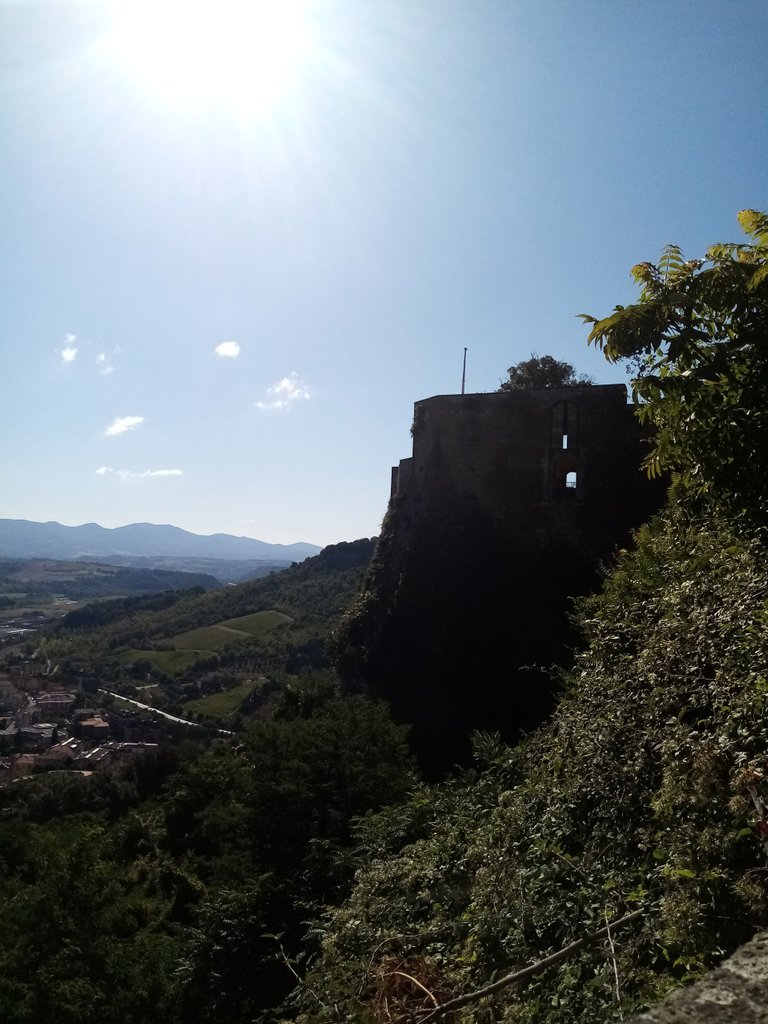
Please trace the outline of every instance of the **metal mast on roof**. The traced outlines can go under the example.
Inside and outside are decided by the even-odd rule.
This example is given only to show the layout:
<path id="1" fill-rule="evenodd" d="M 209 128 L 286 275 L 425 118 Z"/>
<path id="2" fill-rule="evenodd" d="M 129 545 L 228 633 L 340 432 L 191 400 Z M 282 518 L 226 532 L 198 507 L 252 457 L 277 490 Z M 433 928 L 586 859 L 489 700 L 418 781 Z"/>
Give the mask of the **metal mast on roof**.
<path id="1" fill-rule="evenodd" d="M 461 390 L 461 394 L 464 395 L 465 393 L 466 361 L 467 353 L 467 347 L 464 347 L 463 366 L 462 377 Z"/>

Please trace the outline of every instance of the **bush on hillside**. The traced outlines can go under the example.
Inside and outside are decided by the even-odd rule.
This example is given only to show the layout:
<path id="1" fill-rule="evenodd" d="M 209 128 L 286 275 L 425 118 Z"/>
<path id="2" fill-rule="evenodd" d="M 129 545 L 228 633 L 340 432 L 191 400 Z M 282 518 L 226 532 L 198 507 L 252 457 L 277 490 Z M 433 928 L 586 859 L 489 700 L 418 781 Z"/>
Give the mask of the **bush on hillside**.
<path id="1" fill-rule="evenodd" d="M 601 595 L 583 601 L 577 618 L 589 644 L 568 680 L 568 690 L 551 724 L 515 750 L 481 739 L 486 769 L 432 789 L 420 789 L 407 804 L 362 821 L 358 830 L 361 866 L 351 899 L 329 917 L 323 955 L 308 979 L 304 1004 L 305 1020 L 340 1019 L 349 1013 L 372 1012 L 377 1020 L 407 1012 L 418 1022 L 420 1005 L 435 1008 L 420 987 L 445 996 L 470 990 L 521 965 L 541 958 L 639 907 L 643 916 L 612 939 L 583 952 L 520 988 L 509 988 L 464 1010 L 464 1019 L 562 1023 L 614 1019 L 619 999 L 625 1011 L 650 1001 L 710 965 L 768 921 L 768 871 L 750 793 L 768 792 L 761 779 L 768 768 L 765 666 L 768 662 L 766 547 L 763 539 L 734 536 L 726 523 L 714 519 L 693 522 L 681 508 L 640 530 L 636 552 L 624 553 Z"/>

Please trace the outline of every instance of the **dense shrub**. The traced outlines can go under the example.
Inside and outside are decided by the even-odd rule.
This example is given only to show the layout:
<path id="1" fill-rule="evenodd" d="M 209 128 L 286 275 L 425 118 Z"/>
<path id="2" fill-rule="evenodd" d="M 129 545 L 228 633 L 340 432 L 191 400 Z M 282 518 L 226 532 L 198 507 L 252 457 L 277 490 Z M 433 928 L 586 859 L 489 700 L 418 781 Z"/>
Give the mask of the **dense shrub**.
<path id="1" fill-rule="evenodd" d="M 524 963 L 541 958 L 637 907 L 643 916 L 613 937 L 528 982 L 466 1007 L 464 1019 L 569 1022 L 613 1019 L 619 999 L 624 1010 L 645 1003 L 711 964 L 768 921 L 765 856 L 755 825 L 751 791 L 758 799 L 768 761 L 765 666 L 768 662 L 766 550 L 761 537 L 737 537 L 719 520 L 691 521 L 685 509 L 676 509 L 639 531 L 637 550 L 624 553 L 599 596 L 583 600 L 577 618 L 588 645 L 567 681 L 567 691 L 551 724 L 514 751 L 485 737 L 479 744 L 485 769 L 433 789 L 419 789 L 408 803 L 361 822 L 358 832 L 362 864 L 352 898 L 328 919 L 323 955 L 309 977 L 303 1007 L 307 1020 L 338 1019 L 366 1008 L 384 1020 L 383 995 L 389 1012 L 415 1012 L 427 989 L 447 994 L 469 990 Z M 404 993 L 402 974 L 416 979 Z"/>

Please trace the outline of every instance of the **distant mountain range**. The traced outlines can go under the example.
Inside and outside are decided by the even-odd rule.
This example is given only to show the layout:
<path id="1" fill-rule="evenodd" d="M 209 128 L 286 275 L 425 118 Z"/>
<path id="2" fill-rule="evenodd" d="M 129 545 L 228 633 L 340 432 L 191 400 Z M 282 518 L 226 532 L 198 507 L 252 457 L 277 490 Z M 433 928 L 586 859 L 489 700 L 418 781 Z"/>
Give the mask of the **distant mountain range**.
<path id="1" fill-rule="evenodd" d="M 113 562 L 138 558 L 178 558 L 281 562 L 301 561 L 320 552 L 322 547 L 306 543 L 271 544 L 254 539 L 224 534 L 201 536 L 170 525 L 157 525 L 141 523 L 110 529 L 94 523 L 71 527 L 54 522 L 40 523 L 23 520 L 0 519 L 0 558 L 96 559 Z"/>

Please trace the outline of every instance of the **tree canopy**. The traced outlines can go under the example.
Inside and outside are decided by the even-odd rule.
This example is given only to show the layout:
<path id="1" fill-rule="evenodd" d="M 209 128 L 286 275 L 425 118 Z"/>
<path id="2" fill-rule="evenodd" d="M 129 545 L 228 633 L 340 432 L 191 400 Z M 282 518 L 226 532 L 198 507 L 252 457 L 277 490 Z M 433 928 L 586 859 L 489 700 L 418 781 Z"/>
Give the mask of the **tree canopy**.
<path id="1" fill-rule="evenodd" d="M 583 374 L 578 374 L 570 363 L 557 360 L 549 355 L 539 356 L 532 352 L 530 359 L 521 361 L 508 369 L 508 379 L 502 382 L 498 390 L 503 392 L 531 388 L 557 388 L 593 384 L 592 378 Z"/>
<path id="2" fill-rule="evenodd" d="M 633 386 L 641 418 L 656 427 L 655 443 L 644 463 L 651 475 L 672 471 L 679 490 L 713 498 L 731 512 L 766 521 L 768 510 L 765 439 L 768 434 L 768 214 L 743 209 L 737 217 L 750 242 L 712 245 L 701 259 L 685 259 L 678 245 L 666 245 L 657 264 L 644 262 L 632 267 L 632 276 L 642 289 L 638 303 L 618 307 L 606 318 L 581 315 L 592 326 L 588 341 L 600 347 L 611 363 L 629 357 L 639 368 Z"/>

